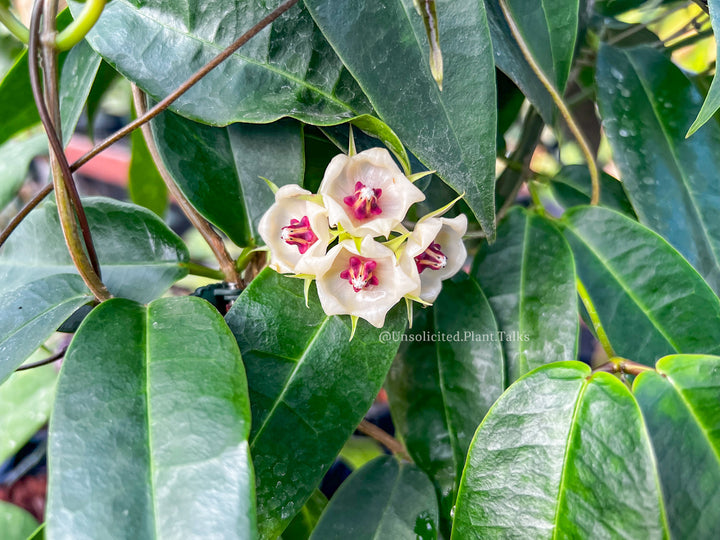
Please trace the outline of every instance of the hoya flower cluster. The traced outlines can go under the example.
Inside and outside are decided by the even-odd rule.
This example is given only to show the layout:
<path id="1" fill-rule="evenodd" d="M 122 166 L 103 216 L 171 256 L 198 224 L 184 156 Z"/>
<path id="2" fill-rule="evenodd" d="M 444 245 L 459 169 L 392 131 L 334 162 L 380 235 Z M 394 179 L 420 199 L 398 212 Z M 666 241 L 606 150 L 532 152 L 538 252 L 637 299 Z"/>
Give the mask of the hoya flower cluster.
<path id="1" fill-rule="evenodd" d="M 350 156 L 342 154 L 333 158 L 326 170 L 317 196 L 296 185 L 283 186 L 275 192 L 275 202 L 260 221 L 259 232 L 271 252 L 270 266 L 277 271 L 316 281 L 319 298 L 323 309 L 329 315 L 351 314 L 354 323 L 360 317 L 376 327 L 382 327 L 388 311 L 403 298 L 427 304 L 434 302 L 441 290 L 441 281 L 454 275 L 462 266 L 467 253 L 462 240 L 467 228 L 467 218 L 463 215 L 450 219 L 439 217 L 443 209 L 421 218 L 411 232 L 401 224 L 412 204 L 425 200 L 425 195 L 401 172 L 386 149 L 374 148 Z"/>

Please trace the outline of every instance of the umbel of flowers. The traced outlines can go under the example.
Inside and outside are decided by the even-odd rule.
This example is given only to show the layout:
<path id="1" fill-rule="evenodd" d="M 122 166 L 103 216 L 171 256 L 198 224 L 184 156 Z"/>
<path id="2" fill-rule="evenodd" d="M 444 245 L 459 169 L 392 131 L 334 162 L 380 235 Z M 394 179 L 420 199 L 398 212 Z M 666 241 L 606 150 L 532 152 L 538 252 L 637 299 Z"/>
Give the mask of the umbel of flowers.
<path id="1" fill-rule="evenodd" d="M 378 328 L 383 326 L 387 312 L 400 301 L 406 300 L 410 319 L 413 300 L 428 306 L 434 302 L 441 290 L 441 282 L 459 271 L 467 256 L 462 238 L 468 228 L 465 214 L 449 220 L 441 217 L 451 204 L 421 218 L 410 232 L 402 223 L 410 207 L 426 197 L 412 182 L 427 173 L 406 177 L 385 148 L 374 148 L 358 153 L 354 153 L 351 139 L 351 153 L 334 156 L 326 170 L 317 195 L 294 184 L 275 189 L 275 201 L 259 222 L 259 232 L 271 253 L 270 266 L 278 272 L 306 279 L 306 300 L 310 281 L 315 280 L 322 309 L 329 315 L 351 315 L 353 332 L 360 317 Z"/>

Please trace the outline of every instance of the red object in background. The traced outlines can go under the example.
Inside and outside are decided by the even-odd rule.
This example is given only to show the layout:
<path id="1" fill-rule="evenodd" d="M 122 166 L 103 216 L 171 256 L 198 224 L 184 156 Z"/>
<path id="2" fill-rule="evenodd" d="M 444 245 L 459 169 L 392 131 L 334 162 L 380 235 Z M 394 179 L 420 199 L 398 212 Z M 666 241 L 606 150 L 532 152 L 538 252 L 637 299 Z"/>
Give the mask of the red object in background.
<path id="1" fill-rule="evenodd" d="M 20 479 L 10 487 L 0 486 L 0 500 L 7 501 L 28 511 L 41 523 L 43 519 L 46 498 L 47 478 L 44 476 L 27 476 Z"/>
<path id="2" fill-rule="evenodd" d="M 78 172 L 88 177 L 107 183 L 123 187 L 127 187 L 130 158 L 130 152 L 117 144 L 106 149 L 79 168 Z M 94 147 L 90 138 L 74 134 L 66 150 L 66 154 L 70 163 L 74 162 Z"/>

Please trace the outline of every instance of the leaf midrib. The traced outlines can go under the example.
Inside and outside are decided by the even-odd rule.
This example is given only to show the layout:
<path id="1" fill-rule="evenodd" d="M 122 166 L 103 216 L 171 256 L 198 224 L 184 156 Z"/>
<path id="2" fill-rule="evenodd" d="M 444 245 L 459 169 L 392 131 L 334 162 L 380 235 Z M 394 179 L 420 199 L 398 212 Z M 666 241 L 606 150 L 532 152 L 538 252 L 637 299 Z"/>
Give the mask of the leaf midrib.
<path id="1" fill-rule="evenodd" d="M 146 404 L 146 420 L 148 451 L 148 463 L 149 483 L 152 500 L 153 512 L 153 528 L 157 539 L 162 538 L 158 528 L 157 517 L 159 513 L 157 506 L 156 485 L 155 487 L 154 472 L 155 468 L 153 456 L 153 445 L 152 441 L 150 393 L 150 330 L 151 326 L 150 315 L 150 306 L 142 306 L 145 328 L 144 342 L 145 385 L 144 392 Z"/>

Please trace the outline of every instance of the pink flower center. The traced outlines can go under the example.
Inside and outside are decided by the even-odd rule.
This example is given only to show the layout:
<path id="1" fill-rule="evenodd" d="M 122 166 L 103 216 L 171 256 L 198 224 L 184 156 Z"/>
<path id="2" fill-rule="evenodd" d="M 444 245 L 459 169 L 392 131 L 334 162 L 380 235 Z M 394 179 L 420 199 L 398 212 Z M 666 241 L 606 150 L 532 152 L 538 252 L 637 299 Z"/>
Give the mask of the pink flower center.
<path id="1" fill-rule="evenodd" d="M 379 281 L 373 274 L 377 266 L 376 261 L 354 256 L 349 258 L 349 267 L 340 274 L 341 279 L 346 280 L 352 285 L 353 289 L 356 293 L 361 291 L 370 286 L 378 285 Z"/>
<path id="2" fill-rule="evenodd" d="M 348 196 L 343 199 L 344 203 L 351 208 L 356 219 L 363 220 L 382 213 L 382 211 L 378 203 L 379 198 L 382 194 L 382 189 L 376 189 L 365 186 L 363 183 L 358 181 L 355 185 L 355 190 L 353 196 Z"/>
<path id="3" fill-rule="evenodd" d="M 418 273 L 422 273 L 426 269 L 438 270 L 446 267 L 447 263 L 447 258 L 441 250 L 441 246 L 436 243 L 431 243 L 429 247 L 421 254 L 414 258 L 417 266 Z"/>
<path id="4" fill-rule="evenodd" d="M 290 225 L 281 228 L 281 239 L 288 244 L 297 246 L 300 254 L 304 254 L 318 239 L 310 227 L 308 216 L 303 216 L 301 220 L 291 219 Z"/>

